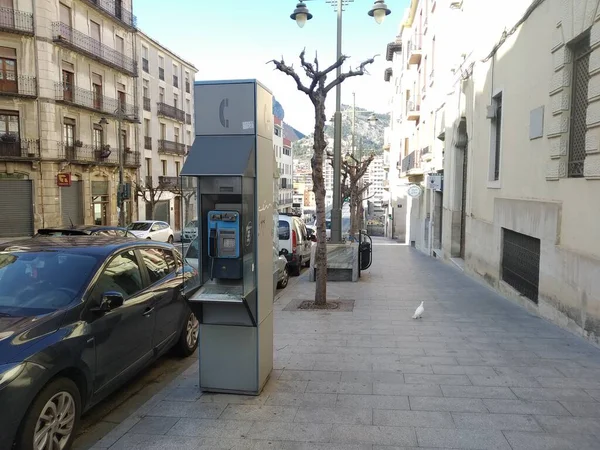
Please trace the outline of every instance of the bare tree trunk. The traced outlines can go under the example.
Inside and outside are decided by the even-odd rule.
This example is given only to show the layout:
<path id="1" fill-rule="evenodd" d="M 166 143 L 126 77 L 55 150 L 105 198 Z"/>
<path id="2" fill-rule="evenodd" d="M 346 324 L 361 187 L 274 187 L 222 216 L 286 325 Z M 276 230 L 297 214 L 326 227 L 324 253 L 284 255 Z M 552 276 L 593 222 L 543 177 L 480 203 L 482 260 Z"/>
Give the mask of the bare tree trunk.
<path id="1" fill-rule="evenodd" d="M 351 189 L 350 206 L 351 221 L 350 224 L 350 236 L 356 237 L 358 230 L 359 225 L 358 222 L 358 197 L 356 189 Z"/>
<path id="2" fill-rule="evenodd" d="M 312 164 L 312 169 L 313 191 L 315 195 L 317 223 L 317 246 L 315 258 L 317 265 L 315 297 L 315 305 L 325 305 L 327 294 L 327 259 L 326 226 L 325 201 L 326 193 L 323 172 L 324 151 L 326 147 L 324 132 L 325 120 L 325 109 L 324 98 L 318 98 L 315 107 L 315 128 Z"/>

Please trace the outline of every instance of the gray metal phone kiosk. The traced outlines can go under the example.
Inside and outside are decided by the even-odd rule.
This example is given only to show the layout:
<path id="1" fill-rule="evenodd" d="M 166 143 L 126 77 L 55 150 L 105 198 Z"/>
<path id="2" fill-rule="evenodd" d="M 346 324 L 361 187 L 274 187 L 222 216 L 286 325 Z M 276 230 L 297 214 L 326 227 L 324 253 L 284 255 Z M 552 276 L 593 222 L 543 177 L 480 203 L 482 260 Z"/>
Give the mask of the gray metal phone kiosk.
<path id="1" fill-rule="evenodd" d="M 196 82 L 194 88 L 196 138 L 181 171 L 181 177 L 196 177 L 198 205 L 198 276 L 185 287 L 188 303 L 200 322 L 199 352 L 200 386 L 202 391 L 259 395 L 273 369 L 273 218 L 273 143 L 272 94 L 256 80 L 235 80 L 231 81 Z"/>

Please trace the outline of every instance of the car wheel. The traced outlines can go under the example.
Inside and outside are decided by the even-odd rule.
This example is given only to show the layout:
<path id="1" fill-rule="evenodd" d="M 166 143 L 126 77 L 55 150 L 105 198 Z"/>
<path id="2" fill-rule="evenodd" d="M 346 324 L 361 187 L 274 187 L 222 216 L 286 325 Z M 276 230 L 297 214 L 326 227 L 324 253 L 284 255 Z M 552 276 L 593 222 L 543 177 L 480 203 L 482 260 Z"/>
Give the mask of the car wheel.
<path id="1" fill-rule="evenodd" d="M 195 352 L 198 345 L 199 327 L 199 323 L 195 315 L 191 312 L 190 312 L 186 321 L 176 348 L 178 354 L 183 357 L 187 357 L 191 355 Z"/>
<path id="2" fill-rule="evenodd" d="M 146 239 L 148 240 L 152 240 L 151 237 L 147 237 Z"/>
<path id="3" fill-rule="evenodd" d="M 280 289 L 284 289 L 288 284 L 289 278 L 289 274 L 288 270 L 287 265 L 286 266 L 283 270 L 282 278 L 281 279 L 278 283 L 277 287 Z"/>
<path id="4" fill-rule="evenodd" d="M 170 244 L 173 244 L 174 239 L 172 235 L 170 236 L 169 237 L 167 242 Z"/>
<path id="5" fill-rule="evenodd" d="M 66 450 L 70 448 L 75 437 L 75 432 L 77 428 L 81 411 L 81 402 L 79 390 L 74 382 L 67 378 L 58 378 L 48 384 L 38 395 L 29 409 L 22 425 L 20 434 L 17 443 L 17 448 L 21 450 L 42 450 L 48 448 Z"/>

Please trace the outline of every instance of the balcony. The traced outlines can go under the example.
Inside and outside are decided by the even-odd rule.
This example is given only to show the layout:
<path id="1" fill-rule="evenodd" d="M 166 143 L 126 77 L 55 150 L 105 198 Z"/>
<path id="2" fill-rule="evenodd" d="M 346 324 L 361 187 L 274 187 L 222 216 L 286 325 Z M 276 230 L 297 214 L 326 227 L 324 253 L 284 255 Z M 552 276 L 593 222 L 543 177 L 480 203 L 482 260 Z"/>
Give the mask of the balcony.
<path id="1" fill-rule="evenodd" d="M 157 102 L 158 108 L 157 115 L 165 117 L 170 118 L 183 123 L 185 122 L 185 112 L 171 105 L 165 104 L 167 103 Z"/>
<path id="2" fill-rule="evenodd" d="M 408 41 L 408 64 L 414 65 L 415 64 L 420 64 L 422 56 L 422 48 L 421 43 L 419 38 L 417 41 Z"/>
<path id="3" fill-rule="evenodd" d="M 402 160 L 401 172 L 403 176 L 409 175 L 421 175 L 424 173 L 421 164 L 421 150 L 416 150 L 412 152 Z"/>
<path id="4" fill-rule="evenodd" d="M 133 59 L 115 50 L 61 22 L 55 22 L 52 24 L 53 40 L 56 44 L 80 53 L 116 70 L 132 76 L 137 76 L 137 64 Z"/>
<path id="5" fill-rule="evenodd" d="M 128 10 L 123 7 L 120 0 L 115 1 L 113 0 L 85 0 L 83 1 L 98 11 L 109 17 L 117 20 L 131 30 L 135 30 L 137 25 L 137 18 Z"/>
<path id="6" fill-rule="evenodd" d="M 12 8 L 0 7 L 0 31 L 12 33 L 32 36 L 34 35 L 33 14 L 13 9 Z"/>
<path id="7" fill-rule="evenodd" d="M 0 136 L 0 160 L 36 160 L 40 159 L 40 148 L 38 140 L 28 139 L 20 139 L 16 136 L 9 135 Z"/>
<path id="8" fill-rule="evenodd" d="M 148 59 L 144 58 L 142 58 L 142 70 L 147 73 L 149 73 L 149 63 Z"/>
<path id="9" fill-rule="evenodd" d="M 171 154 L 181 156 L 186 156 L 187 152 L 187 148 L 185 144 L 180 143 L 162 139 L 158 141 L 158 152 L 164 154 Z"/>
<path id="10" fill-rule="evenodd" d="M 185 89 L 186 93 L 191 93 L 191 85 L 189 81 L 186 81 L 185 84 Z"/>
<path id="11" fill-rule="evenodd" d="M 159 79 L 163 81 L 165 80 L 164 68 L 160 68 L 159 66 Z"/>
<path id="12" fill-rule="evenodd" d="M 144 139 L 144 148 L 148 150 L 152 150 L 152 138 L 149 136 L 145 136 Z"/>
<path id="13" fill-rule="evenodd" d="M 402 43 L 400 42 L 391 42 L 387 44 L 386 51 L 386 60 L 391 62 L 392 60 L 393 62 L 393 55 L 398 52 L 402 52 Z"/>
<path id="14" fill-rule="evenodd" d="M 177 176 L 159 176 L 159 187 L 163 189 L 170 190 L 181 190 L 194 189 L 194 179 L 187 177 L 182 178 Z"/>
<path id="15" fill-rule="evenodd" d="M 11 75 L 7 73 L 6 78 L 0 81 L 0 96 L 23 97 L 33 98 L 37 97 L 37 78 L 32 76 L 17 75 L 15 79 L 8 79 Z"/>
<path id="16" fill-rule="evenodd" d="M 119 111 L 125 116 L 124 120 L 133 122 L 137 122 L 137 106 L 122 102 L 117 99 L 107 97 L 102 95 L 98 95 L 90 90 L 83 89 L 67 83 L 55 83 L 55 101 L 83 108 L 95 112 L 99 112 L 109 116 L 116 117 L 116 113 Z"/>
<path id="17" fill-rule="evenodd" d="M 192 121 L 191 114 L 186 114 L 186 124 L 191 125 L 192 123 Z"/>
<path id="18" fill-rule="evenodd" d="M 67 161 L 70 163 L 90 165 L 94 165 L 119 166 L 118 150 L 107 146 L 100 148 L 90 145 L 75 146 L 69 145 L 61 141 L 58 145 L 58 155 L 59 159 Z M 135 168 L 140 167 L 140 154 L 136 151 L 123 151 L 123 166 Z"/>
<path id="19" fill-rule="evenodd" d="M 390 68 L 386 68 L 384 72 L 384 80 L 385 82 L 389 82 L 393 75 L 393 70 L 390 66 Z"/>
<path id="20" fill-rule="evenodd" d="M 416 121 L 420 119 L 420 104 L 413 100 L 409 100 L 411 101 L 408 101 L 406 107 L 407 115 L 407 119 L 412 121 Z"/>

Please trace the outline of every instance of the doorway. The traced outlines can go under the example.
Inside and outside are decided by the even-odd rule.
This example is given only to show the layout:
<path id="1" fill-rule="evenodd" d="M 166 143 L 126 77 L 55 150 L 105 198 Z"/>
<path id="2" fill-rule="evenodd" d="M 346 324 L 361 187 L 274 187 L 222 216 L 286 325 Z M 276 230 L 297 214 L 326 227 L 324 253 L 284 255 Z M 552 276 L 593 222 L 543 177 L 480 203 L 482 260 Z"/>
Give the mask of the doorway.
<path id="1" fill-rule="evenodd" d="M 461 211 L 460 234 L 460 257 L 465 260 L 465 250 L 466 228 L 466 212 L 467 190 L 468 162 L 468 143 L 463 150 L 462 184 L 461 191 Z"/>
<path id="2" fill-rule="evenodd" d="M 181 220 L 181 197 L 177 195 L 174 199 L 174 223 L 175 225 L 174 229 L 176 230 L 180 230 L 182 229 Z"/>

